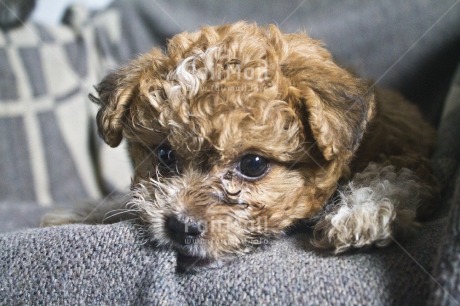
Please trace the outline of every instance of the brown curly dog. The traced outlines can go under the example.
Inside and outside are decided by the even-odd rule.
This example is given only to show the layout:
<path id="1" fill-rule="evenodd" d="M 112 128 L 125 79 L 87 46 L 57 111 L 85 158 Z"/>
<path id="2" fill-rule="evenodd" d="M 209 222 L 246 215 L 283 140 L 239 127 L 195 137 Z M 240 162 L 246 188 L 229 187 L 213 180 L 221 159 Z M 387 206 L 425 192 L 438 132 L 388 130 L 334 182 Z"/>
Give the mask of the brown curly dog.
<path id="1" fill-rule="evenodd" d="M 366 82 L 337 65 L 320 43 L 304 34 L 284 34 L 275 26 L 261 27 L 243 22 L 214 27 L 203 27 L 199 32 L 178 34 L 170 40 L 166 53 L 157 48 L 110 74 L 97 86 L 98 98 L 90 96 L 100 107 L 97 119 L 100 135 L 112 147 L 119 145 L 122 139 L 126 139 L 135 168 L 127 210 L 143 221 L 150 236 L 160 244 L 176 249 L 183 266 L 218 265 L 227 259 L 248 252 L 263 241 L 279 236 L 298 222 L 306 220 L 314 221 L 314 245 L 340 252 L 352 248 L 372 245 L 385 246 L 396 236 L 412 232 L 417 226 L 417 219 L 429 214 L 438 190 L 427 159 L 433 146 L 435 132 L 422 118 L 418 110 L 395 92 L 374 89 Z M 113 205 L 93 209 L 91 218 L 80 212 L 45 217 L 44 224 L 57 224 L 73 222 L 100 222 Z"/>

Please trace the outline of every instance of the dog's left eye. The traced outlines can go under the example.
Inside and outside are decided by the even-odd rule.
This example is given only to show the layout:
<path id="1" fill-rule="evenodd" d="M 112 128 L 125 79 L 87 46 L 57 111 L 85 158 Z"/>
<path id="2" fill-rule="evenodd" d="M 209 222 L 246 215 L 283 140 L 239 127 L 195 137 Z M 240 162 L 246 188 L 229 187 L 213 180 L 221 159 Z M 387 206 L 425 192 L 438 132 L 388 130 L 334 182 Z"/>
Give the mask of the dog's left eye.
<path id="1" fill-rule="evenodd" d="M 175 155 L 173 150 L 167 145 L 162 145 L 157 148 L 157 155 L 159 163 L 159 164 L 162 168 L 166 168 L 169 170 L 173 170 L 175 169 L 176 161 Z"/>
<path id="2" fill-rule="evenodd" d="M 269 165 L 269 161 L 265 158 L 261 156 L 253 154 L 247 154 L 242 157 L 237 168 L 238 171 L 244 176 L 251 179 L 255 179 L 260 177 L 268 171 Z"/>

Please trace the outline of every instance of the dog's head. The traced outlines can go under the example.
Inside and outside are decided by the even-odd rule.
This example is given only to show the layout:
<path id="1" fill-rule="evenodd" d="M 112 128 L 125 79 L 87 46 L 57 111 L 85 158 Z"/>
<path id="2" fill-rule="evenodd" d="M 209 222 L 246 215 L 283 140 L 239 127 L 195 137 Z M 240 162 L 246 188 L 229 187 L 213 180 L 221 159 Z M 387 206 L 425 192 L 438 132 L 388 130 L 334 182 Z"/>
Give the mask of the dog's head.
<path id="1" fill-rule="evenodd" d="M 217 27 L 206 27 L 195 33 L 183 33 L 172 38 L 165 53 L 155 49 L 107 76 L 97 87 L 99 98 L 92 98 L 101 105 L 97 118 L 100 135 L 109 145 L 116 146 L 125 138 L 135 165 L 133 184 L 133 202 L 157 241 L 172 246 L 187 257 L 214 259 L 246 252 L 263 237 L 278 235 L 299 220 L 314 215 L 335 190 L 338 180 L 347 170 L 350 161 L 374 112 L 374 97 L 367 84 L 334 63 L 329 53 L 316 41 L 303 34 L 283 34 L 274 26 L 263 28 L 241 22 Z"/>

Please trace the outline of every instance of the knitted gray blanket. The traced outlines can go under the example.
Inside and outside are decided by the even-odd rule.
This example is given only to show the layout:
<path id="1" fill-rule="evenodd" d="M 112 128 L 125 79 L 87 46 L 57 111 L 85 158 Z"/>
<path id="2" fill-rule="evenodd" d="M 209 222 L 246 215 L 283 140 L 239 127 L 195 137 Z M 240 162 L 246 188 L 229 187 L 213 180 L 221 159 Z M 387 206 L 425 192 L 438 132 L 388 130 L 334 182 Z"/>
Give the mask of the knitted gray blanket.
<path id="1" fill-rule="evenodd" d="M 270 304 L 275 305 L 398 305 L 410 303 L 423 305 L 429 296 L 432 280 L 428 272 L 432 270 L 437 248 L 440 243 L 439 237 L 445 218 L 422 227 L 416 239 L 402 245 L 396 244 L 388 248 L 338 256 L 330 256 L 317 253 L 310 248 L 307 234 L 295 234 L 279 240 L 250 255 L 244 256 L 221 268 L 193 274 L 176 273 L 176 256 L 173 251 L 158 249 L 140 236 L 136 225 L 129 222 L 98 226 L 77 225 L 29 230 L 0 236 L 0 304 L 5 305 L 26 305 L 33 304 L 56 305 L 227 305 L 237 304 L 242 305 Z"/>

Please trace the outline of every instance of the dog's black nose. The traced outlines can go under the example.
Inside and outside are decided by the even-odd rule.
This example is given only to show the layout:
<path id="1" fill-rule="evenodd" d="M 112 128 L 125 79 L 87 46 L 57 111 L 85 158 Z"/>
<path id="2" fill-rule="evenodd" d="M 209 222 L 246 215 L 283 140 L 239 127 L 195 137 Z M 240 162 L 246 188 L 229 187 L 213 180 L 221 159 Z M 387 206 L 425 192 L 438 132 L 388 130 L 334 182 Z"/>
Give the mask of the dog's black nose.
<path id="1" fill-rule="evenodd" d="M 169 216 L 167 220 L 167 227 L 174 240 L 179 243 L 184 244 L 188 244 L 193 243 L 193 239 L 195 239 L 199 237 L 203 231 L 202 227 L 200 222 L 192 221 L 181 221 L 178 217 L 174 216 Z"/>

